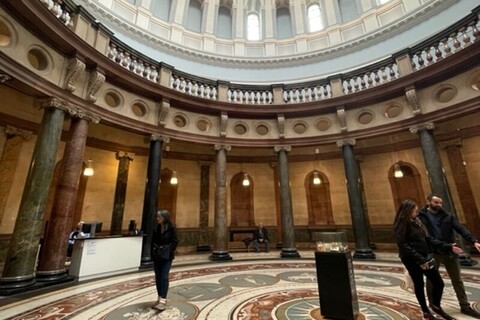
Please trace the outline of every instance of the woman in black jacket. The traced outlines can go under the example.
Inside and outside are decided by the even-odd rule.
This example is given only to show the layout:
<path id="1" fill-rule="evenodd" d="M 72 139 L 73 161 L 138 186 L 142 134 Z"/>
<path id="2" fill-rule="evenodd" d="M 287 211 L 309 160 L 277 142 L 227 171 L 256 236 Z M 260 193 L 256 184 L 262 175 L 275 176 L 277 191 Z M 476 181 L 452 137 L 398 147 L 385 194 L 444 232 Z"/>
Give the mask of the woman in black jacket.
<path id="1" fill-rule="evenodd" d="M 162 311 L 166 309 L 166 298 L 169 287 L 169 272 L 174 258 L 174 254 L 178 241 L 176 228 L 170 220 L 170 215 L 168 211 L 164 210 L 159 210 L 156 215 L 156 220 L 157 224 L 154 230 L 151 246 L 152 250 L 151 255 L 153 261 L 154 267 L 156 286 L 158 297 L 157 303 L 153 308 Z M 154 253 L 155 247 L 161 247 L 166 245 L 169 246 L 169 256 L 165 258 L 156 258 Z"/>
<path id="2" fill-rule="evenodd" d="M 444 287 L 444 283 L 438 271 L 434 266 L 433 253 L 432 246 L 449 250 L 457 254 L 462 253 L 462 249 L 455 246 L 455 243 L 445 243 L 430 236 L 425 227 L 418 218 L 418 205 L 412 200 L 407 199 L 402 202 L 399 207 L 395 218 L 394 227 L 394 231 L 397 245 L 399 249 L 399 255 L 403 264 L 408 271 L 414 284 L 414 289 L 416 297 L 423 311 L 423 319 L 436 319 L 431 313 L 426 303 L 423 274 L 430 280 L 433 286 L 433 300 L 434 304 L 429 306 L 446 320 L 453 320 L 454 318 L 445 313 L 440 305 Z"/>

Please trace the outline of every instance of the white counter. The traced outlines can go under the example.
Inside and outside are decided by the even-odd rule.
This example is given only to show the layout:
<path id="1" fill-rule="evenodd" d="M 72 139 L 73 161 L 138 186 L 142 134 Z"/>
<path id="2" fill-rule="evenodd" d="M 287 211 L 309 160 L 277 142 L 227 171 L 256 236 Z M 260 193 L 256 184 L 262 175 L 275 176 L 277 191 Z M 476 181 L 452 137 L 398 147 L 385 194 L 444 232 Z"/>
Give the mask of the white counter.
<path id="1" fill-rule="evenodd" d="M 74 246 L 71 262 L 69 270 L 69 275 L 77 278 L 81 281 L 101 277 L 129 272 L 138 270 L 141 260 L 142 242 L 143 236 L 122 236 L 118 237 L 105 237 L 80 239 L 76 239 Z"/>

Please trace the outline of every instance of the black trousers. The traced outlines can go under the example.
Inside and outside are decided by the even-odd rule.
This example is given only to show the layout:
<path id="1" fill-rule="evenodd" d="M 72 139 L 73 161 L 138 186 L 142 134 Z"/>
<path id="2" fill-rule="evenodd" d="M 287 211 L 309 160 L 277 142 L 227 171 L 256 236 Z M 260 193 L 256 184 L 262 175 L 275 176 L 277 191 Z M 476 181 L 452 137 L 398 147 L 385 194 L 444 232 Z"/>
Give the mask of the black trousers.
<path id="1" fill-rule="evenodd" d="M 420 266 L 416 261 L 404 259 L 402 257 L 402 261 L 409 273 L 411 277 L 414 284 L 414 289 L 416 297 L 424 313 L 430 312 L 426 303 L 424 275 L 431 282 L 432 286 L 432 299 L 434 305 L 440 307 L 441 299 L 443 294 L 444 284 L 438 269 L 434 268 L 426 270 L 423 270 Z"/>

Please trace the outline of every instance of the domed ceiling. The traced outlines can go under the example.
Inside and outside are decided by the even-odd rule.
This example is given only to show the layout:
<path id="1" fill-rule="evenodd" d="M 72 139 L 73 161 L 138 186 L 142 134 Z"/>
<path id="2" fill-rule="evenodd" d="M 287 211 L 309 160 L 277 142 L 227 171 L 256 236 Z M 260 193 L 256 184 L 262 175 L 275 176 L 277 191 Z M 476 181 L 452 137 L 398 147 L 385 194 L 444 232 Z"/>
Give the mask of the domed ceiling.
<path id="1" fill-rule="evenodd" d="M 445 21 L 458 21 L 475 6 L 475 1 L 465 0 L 327 0 L 323 1 L 313 0 L 184 0 L 75 0 L 78 4 L 83 6 L 100 22 L 108 27 L 118 39 L 155 60 L 169 64 L 179 70 L 210 79 L 253 84 L 264 84 L 297 82 L 317 79 L 340 73 L 380 60 L 408 47 L 446 27 Z"/>

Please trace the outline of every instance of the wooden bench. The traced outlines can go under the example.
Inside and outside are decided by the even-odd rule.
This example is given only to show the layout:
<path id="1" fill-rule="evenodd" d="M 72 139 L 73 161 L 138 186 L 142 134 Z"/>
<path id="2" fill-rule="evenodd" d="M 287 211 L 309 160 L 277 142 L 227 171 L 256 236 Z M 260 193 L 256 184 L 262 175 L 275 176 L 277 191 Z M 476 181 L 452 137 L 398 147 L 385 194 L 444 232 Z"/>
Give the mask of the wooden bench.
<path id="1" fill-rule="evenodd" d="M 251 242 L 246 245 L 247 244 L 243 241 L 229 241 L 228 246 L 229 253 L 230 252 L 250 252 L 250 248 L 254 246 L 253 245 Z"/>

